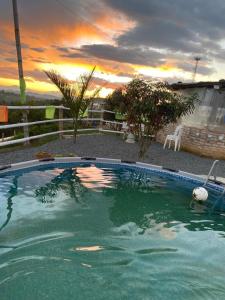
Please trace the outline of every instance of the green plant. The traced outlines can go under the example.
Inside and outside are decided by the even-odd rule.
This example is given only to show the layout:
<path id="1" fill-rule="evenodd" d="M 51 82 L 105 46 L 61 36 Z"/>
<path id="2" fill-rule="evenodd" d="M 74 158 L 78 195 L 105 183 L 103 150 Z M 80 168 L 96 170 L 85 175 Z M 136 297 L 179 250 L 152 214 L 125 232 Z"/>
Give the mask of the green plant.
<path id="1" fill-rule="evenodd" d="M 57 72 L 53 70 L 49 71 L 45 71 L 46 74 L 55 85 L 56 85 L 63 96 L 63 100 L 65 104 L 70 110 L 73 120 L 73 128 L 74 142 L 76 142 L 77 132 L 80 118 L 84 113 L 88 106 L 91 100 L 96 97 L 100 90 L 98 89 L 94 91 L 91 96 L 87 96 L 87 93 L 93 80 L 93 76 L 95 71 L 95 67 L 87 74 L 81 75 L 79 79 L 75 83 L 68 80 Z"/>
<path id="2" fill-rule="evenodd" d="M 196 94 L 186 97 L 179 93 L 172 90 L 168 83 L 147 81 L 142 79 L 134 79 L 123 88 L 118 89 L 110 96 L 110 101 L 116 104 L 117 109 L 122 113 L 126 114 L 127 122 L 131 132 L 138 138 L 140 148 L 139 149 L 139 157 L 143 158 L 151 142 L 151 137 L 155 136 L 159 130 L 168 124 L 177 122 L 179 118 L 193 112 L 195 104 L 198 99 Z"/>

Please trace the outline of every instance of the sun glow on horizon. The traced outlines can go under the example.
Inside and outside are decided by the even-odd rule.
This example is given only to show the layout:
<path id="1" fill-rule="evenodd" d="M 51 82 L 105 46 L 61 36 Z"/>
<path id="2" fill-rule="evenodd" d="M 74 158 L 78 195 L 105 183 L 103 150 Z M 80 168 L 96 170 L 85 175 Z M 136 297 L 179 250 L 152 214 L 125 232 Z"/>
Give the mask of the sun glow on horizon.
<path id="1" fill-rule="evenodd" d="M 41 68 L 44 70 L 54 70 L 58 72 L 63 76 L 69 80 L 73 81 L 77 80 L 80 76 L 86 73 L 90 72 L 93 67 L 94 66 L 86 65 L 81 65 L 61 64 L 41 64 Z M 112 83 L 120 83 L 122 84 L 127 83 L 133 78 L 126 76 L 121 76 L 107 72 L 106 72 L 97 66 L 94 74 L 94 78 L 102 80 L 106 82 L 106 86 L 105 87 L 103 83 L 104 90 L 104 94 L 106 93 L 106 89 L 109 90 L 113 90 L 108 88 L 107 87 L 107 82 Z"/>
<path id="2" fill-rule="evenodd" d="M 102 87 L 99 93 L 99 95 L 101 98 L 105 98 L 113 92 L 113 89 L 105 87 Z"/>
<path id="3" fill-rule="evenodd" d="M 41 81 L 33 81 L 29 80 L 29 78 L 25 77 L 26 85 L 27 90 L 36 91 L 42 93 L 52 93 L 57 94 L 58 90 L 53 84 L 47 82 Z M 19 89 L 19 81 L 18 79 L 0 78 L 0 86 L 11 87 L 18 87 L 18 91 Z"/>
<path id="4" fill-rule="evenodd" d="M 55 71 L 59 73 L 63 76 L 69 80 L 76 80 L 81 75 L 90 71 L 90 67 L 86 66 L 73 65 L 69 64 L 60 64 L 46 63 L 42 63 L 44 64 L 40 64 L 40 68 L 44 71 L 54 70 Z"/>

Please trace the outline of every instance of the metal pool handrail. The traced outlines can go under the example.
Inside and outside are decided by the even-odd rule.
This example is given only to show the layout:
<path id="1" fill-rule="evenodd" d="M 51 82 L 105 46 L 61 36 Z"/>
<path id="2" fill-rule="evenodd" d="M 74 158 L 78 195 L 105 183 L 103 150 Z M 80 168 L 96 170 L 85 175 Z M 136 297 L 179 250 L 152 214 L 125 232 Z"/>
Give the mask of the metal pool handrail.
<path id="1" fill-rule="evenodd" d="M 214 170 L 215 166 L 217 166 L 219 161 L 220 160 L 215 160 L 212 165 L 206 179 L 204 183 L 204 187 L 208 182 L 209 180 L 213 170 Z M 214 179 L 216 182 L 216 175 L 214 175 Z"/>
<path id="2" fill-rule="evenodd" d="M 218 167 L 219 160 L 215 160 L 213 163 L 209 172 L 203 186 L 206 186 L 210 179 L 211 174 L 215 167 Z M 217 199 L 221 199 L 224 196 L 225 192 L 225 186 L 224 184 L 220 187 L 223 189 L 221 194 L 219 198 Z M 218 181 L 217 180 L 216 174 L 214 174 L 214 182 L 221 185 L 222 183 Z"/>

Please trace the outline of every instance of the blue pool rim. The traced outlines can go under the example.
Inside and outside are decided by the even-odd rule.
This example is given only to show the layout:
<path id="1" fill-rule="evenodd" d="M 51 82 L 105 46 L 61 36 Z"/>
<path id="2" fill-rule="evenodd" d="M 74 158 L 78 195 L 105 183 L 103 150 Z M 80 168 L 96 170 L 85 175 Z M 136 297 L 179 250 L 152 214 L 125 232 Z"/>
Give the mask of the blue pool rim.
<path id="1" fill-rule="evenodd" d="M 163 166 L 154 165 L 146 163 L 130 161 L 126 161 L 118 159 L 101 158 L 87 157 L 60 157 L 58 158 L 44 159 L 27 161 L 3 166 L 0 167 L 0 178 L 8 175 L 12 175 L 17 174 L 23 172 L 31 171 L 48 167 L 67 167 L 93 164 L 100 167 L 104 167 L 119 168 L 123 167 L 144 172 L 166 177 L 181 181 L 188 182 L 186 183 L 196 184 L 196 186 L 202 186 L 205 180 L 202 176 L 178 170 L 174 170 L 162 167 Z M 224 186 L 221 186 L 211 182 L 207 183 L 207 188 L 216 191 L 221 192 L 224 190 Z"/>

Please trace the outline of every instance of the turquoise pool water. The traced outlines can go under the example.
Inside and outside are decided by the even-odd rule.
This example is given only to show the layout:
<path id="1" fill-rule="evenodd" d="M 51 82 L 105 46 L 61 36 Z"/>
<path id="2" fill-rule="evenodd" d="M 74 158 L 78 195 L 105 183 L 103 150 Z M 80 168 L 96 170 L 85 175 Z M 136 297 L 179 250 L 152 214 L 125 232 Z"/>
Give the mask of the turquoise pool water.
<path id="1" fill-rule="evenodd" d="M 211 192 L 209 201 L 205 206 L 190 204 L 192 190 L 197 184 L 186 183 L 155 174 L 142 172 L 123 167 L 117 169 L 91 165 L 75 166 L 44 168 L 14 173 L 0 178 L 0 300 L 73 299 L 174 299 L 205 299 L 225 299 L 225 218 L 222 212 L 213 213 L 209 208 L 215 197 Z"/>

